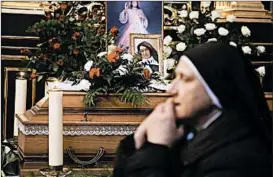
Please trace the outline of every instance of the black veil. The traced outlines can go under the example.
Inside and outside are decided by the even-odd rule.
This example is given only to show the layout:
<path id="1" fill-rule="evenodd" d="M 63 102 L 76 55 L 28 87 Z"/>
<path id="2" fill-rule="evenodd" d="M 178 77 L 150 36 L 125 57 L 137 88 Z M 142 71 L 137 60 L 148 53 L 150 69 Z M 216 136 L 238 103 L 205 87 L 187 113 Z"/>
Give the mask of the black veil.
<path id="1" fill-rule="evenodd" d="M 243 56 L 243 53 L 234 47 L 214 42 L 209 42 L 189 50 L 184 53 L 190 59 L 219 100 L 224 109 L 233 109 L 240 113 L 247 123 L 251 125 L 254 130 L 260 134 L 262 138 L 272 146 L 272 118 L 258 77 L 249 60 Z"/>

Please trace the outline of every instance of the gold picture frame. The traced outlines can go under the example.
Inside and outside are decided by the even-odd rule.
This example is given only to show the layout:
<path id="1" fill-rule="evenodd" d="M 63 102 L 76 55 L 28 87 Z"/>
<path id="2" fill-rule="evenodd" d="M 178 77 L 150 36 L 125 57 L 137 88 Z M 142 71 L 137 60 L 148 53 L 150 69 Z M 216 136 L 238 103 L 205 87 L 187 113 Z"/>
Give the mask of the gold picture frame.
<path id="1" fill-rule="evenodd" d="M 145 41 L 146 42 L 147 42 L 154 47 L 153 48 L 156 50 L 158 56 L 159 72 L 163 77 L 164 70 L 163 53 L 162 36 L 161 34 L 147 34 L 131 33 L 130 36 L 130 51 L 129 51 L 131 55 L 137 54 L 141 56 L 140 53 L 137 48 L 139 44 Z"/>

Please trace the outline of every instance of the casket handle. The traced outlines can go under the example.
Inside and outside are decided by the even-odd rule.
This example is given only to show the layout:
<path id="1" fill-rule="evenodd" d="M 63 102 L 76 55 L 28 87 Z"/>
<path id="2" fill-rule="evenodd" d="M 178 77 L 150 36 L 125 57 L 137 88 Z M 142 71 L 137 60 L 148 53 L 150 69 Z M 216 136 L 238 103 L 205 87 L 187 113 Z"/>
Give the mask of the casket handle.
<path id="1" fill-rule="evenodd" d="M 69 157 L 77 164 L 84 165 L 82 166 L 87 165 L 91 165 L 95 163 L 104 155 L 105 151 L 106 150 L 102 147 L 100 147 L 97 152 L 97 153 L 93 159 L 87 161 L 83 161 L 81 160 L 75 155 L 74 150 L 70 145 L 66 150 L 68 154 Z"/>

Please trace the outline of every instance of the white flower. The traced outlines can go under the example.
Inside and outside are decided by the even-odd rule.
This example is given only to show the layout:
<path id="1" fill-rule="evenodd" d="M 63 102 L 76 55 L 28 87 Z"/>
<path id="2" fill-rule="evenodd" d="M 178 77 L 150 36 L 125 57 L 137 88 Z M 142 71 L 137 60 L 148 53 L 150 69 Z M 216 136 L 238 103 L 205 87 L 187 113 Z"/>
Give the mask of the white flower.
<path id="1" fill-rule="evenodd" d="M 214 10 L 211 12 L 211 17 L 212 21 L 213 21 L 218 18 L 220 17 L 220 16 L 219 12 L 218 12 Z"/>
<path id="2" fill-rule="evenodd" d="M 181 42 L 176 45 L 176 50 L 179 51 L 184 51 L 185 50 L 187 46 L 184 42 Z"/>
<path id="3" fill-rule="evenodd" d="M 101 19 L 101 21 L 105 20 L 105 16 L 104 15 Z"/>
<path id="4" fill-rule="evenodd" d="M 75 22 L 75 18 L 71 17 L 70 16 L 69 21 L 73 22 L 74 20 Z"/>
<path id="5" fill-rule="evenodd" d="M 91 60 L 89 60 L 84 66 L 85 71 L 90 71 L 91 68 L 93 64 L 93 61 Z"/>
<path id="6" fill-rule="evenodd" d="M 189 16 L 191 20 L 192 19 L 198 19 L 199 17 L 199 11 L 194 11 L 190 12 Z"/>
<path id="7" fill-rule="evenodd" d="M 231 41 L 230 40 L 229 45 L 236 47 L 237 47 L 237 44 L 235 42 Z"/>
<path id="8" fill-rule="evenodd" d="M 210 6 L 211 2 L 212 1 L 202 1 L 201 4 L 202 7 L 206 8 Z"/>
<path id="9" fill-rule="evenodd" d="M 180 15 L 180 17 L 184 18 L 188 16 L 188 11 L 186 10 L 182 10 L 178 12 Z"/>
<path id="10" fill-rule="evenodd" d="M 219 35 L 223 36 L 227 36 L 229 32 L 228 30 L 222 27 L 221 26 L 218 30 Z"/>
<path id="11" fill-rule="evenodd" d="M 184 26 L 186 25 L 180 25 L 179 27 L 178 25 L 177 31 L 178 29 L 178 33 L 183 33 L 184 32 L 186 27 Z"/>
<path id="12" fill-rule="evenodd" d="M 194 30 L 194 34 L 198 36 L 204 35 L 206 31 L 204 28 L 198 28 Z"/>
<path id="13" fill-rule="evenodd" d="M 117 70 L 121 76 L 124 75 L 125 75 L 129 72 L 128 71 L 125 67 L 124 65 L 120 65 L 117 69 Z"/>
<path id="14" fill-rule="evenodd" d="M 251 32 L 247 26 L 242 26 L 241 28 L 241 32 L 243 36 L 247 37 L 251 36 Z"/>
<path id="15" fill-rule="evenodd" d="M 126 54 L 124 54 L 120 57 L 125 60 L 128 60 L 130 63 L 133 59 L 133 56 L 130 54 L 124 53 Z"/>
<path id="16" fill-rule="evenodd" d="M 213 23 L 207 23 L 203 26 L 205 26 L 206 30 L 212 30 L 216 29 L 216 25 Z"/>
<path id="17" fill-rule="evenodd" d="M 217 42 L 217 39 L 215 38 L 210 38 L 210 40 L 209 38 L 207 42 L 212 42 L 213 41 Z"/>
<path id="18" fill-rule="evenodd" d="M 261 67 L 260 67 L 256 69 L 255 69 L 259 74 L 259 75 L 263 77 L 265 74 L 265 67 L 263 66 Z"/>
<path id="19" fill-rule="evenodd" d="M 79 84 L 79 86 L 82 90 L 87 91 L 90 89 L 91 84 L 88 80 L 84 79 L 82 79 Z"/>
<path id="20" fill-rule="evenodd" d="M 168 36 L 165 37 L 163 43 L 165 45 L 169 45 L 170 43 L 171 41 L 172 43 L 172 37 L 168 35 Z"/>
<path id="21" fill-rule="evenodd" d="M 96 56 L 101 57 L 107 54 L 107 52 L 101 52 Z"/>
<path id="22" fill-rule="evenodd" d="M 243 46 L 242 49 L 245 54 L 251 54 L 251 48 L 248 46 Z"/>
<path id="23" fill-rule="evenodd" d="M 232 15 L 228 15 L 226 18 L 226 22 L 227 21 L 231 23 L 235 21 L 236 20 L 236 16 Z"/>
<path id="24" fill-rule="evenodd" d="M 256 47 L 258 54 L 264 53 L 265 51 L 265 47 L 263 46 L 258 46 Z"/>
<path id="25" fill-rule="evenodd" d="M 166 56 L 164 57 L 168 58 L 171 54 L 172 52 L 172 48 L 169 46 L 164 46 L 163 49 L 163 51 Z"/>

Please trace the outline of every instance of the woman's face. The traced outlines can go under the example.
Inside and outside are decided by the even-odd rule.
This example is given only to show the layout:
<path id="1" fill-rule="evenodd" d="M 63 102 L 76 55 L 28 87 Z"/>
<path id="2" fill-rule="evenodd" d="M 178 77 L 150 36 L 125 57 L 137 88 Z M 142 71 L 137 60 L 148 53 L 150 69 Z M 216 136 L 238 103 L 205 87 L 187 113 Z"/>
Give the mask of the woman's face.
<path id="1" fill-rule="evenodd" d="M 195 74 L 189 66 L 182 60 L 181 59 L 176 69 L 176 77 L 172 82 L 167 90 L 172 96 L 175 107 L 175 111 L 178 119 L 181 119 L 193 117 L 201 111 L 205 109 L 210 105 L 211 105 L 211 100 L 202 84 L 199 80 L 195 75 Z"/>
<path id="2" fill-rule="evenodd" d="M 133 7 L 137 7 L 138 3 L 137 1 L 132 1 L 132 5 Z"/>

